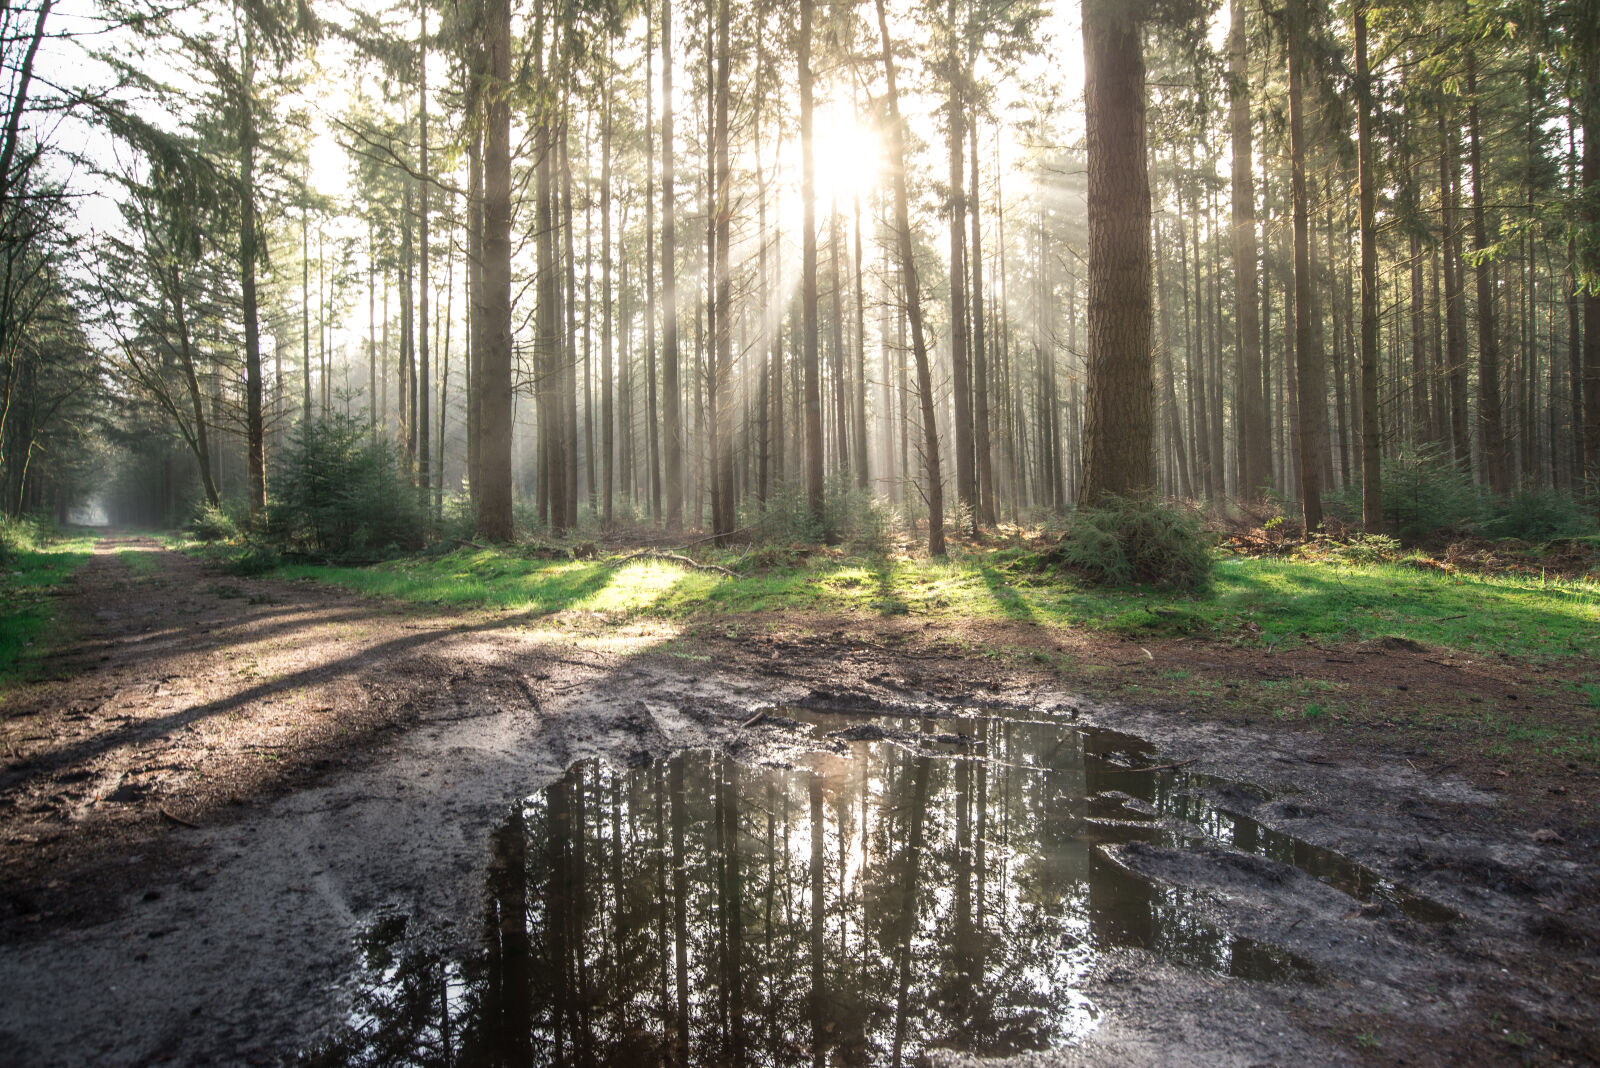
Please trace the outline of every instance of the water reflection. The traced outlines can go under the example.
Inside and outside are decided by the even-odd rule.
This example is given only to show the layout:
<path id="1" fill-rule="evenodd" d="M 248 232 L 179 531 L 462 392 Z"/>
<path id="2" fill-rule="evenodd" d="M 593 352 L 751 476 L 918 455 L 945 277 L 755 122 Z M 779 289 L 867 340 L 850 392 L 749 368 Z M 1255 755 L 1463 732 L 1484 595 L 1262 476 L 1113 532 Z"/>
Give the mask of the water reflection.
<path id="1" fill-rule="evenodd" d="M 1135 946 L 1191 967 L 1256 979 L 1304 977 L 1304 966 L 1281 951 L 1238 938 L 1199 918 L 1193 891 L 1148 884 L 1109 860 L 1098 844 L 1139 839 L 1179 847 L 1202 830 L 1235 840 L 1264 833 L 1204 804 L 1177 774 L 1138 770 L 1148 755 L 1136 739 L 1039 723 L 969 719 L 888 724 L 911 734 L 850 744 L 848 753 L 818 755 L 798 769 L 747 767 L 710 752 L 683 753 L 650 768 L 619 769 L 587 762 L 521 804 L 496 834 L 479 951 L 459 959 L 399 954 L 404 924 L 377 925 L 362 941 L 367 970 L 347 1032 L 302 1060 L 317 1064 L 524 1065 L 901 1065 L 941 1047 L 1002 1055 L 1066 1044 L 1095 1025 L 1096 1011 L 1080 992 L 1087 972 L 1107 949 Z"/>

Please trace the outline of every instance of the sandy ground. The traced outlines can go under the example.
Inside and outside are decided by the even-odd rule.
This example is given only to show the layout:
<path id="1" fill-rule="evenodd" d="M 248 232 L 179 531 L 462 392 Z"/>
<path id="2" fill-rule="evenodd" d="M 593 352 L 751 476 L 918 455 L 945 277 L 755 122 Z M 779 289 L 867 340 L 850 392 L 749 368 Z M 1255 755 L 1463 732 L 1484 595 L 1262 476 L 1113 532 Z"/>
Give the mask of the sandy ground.
<path id="1" fill-rule="evenodd" d="M 1361 650 L 1311 650 L 1271 661 L 1214 646 L 1133 644 L 1006 625 L 951 634 L 914 620 L 740 618 L 682 633 L 670 626 L 503 613 L 444 614 L 354 598 L 318 586 L 231 578 L 143 539 L 106 540 L 64 599 L 77 636 L 51 663 L 52 678 L 9 693 L 0 708 L 0 1047 L 11 1064 L 277 1063 L 339 1025 L 355 960 L 352 934 L 384 912 L 435 917 L 436 938 L 472 930 L 488 858 L 487 838 L 510 804 L 588 756 L 620 761 L 688 746 L 718 746 L 751 760 L 779 760 L 812 743 L 777 722 L 741 727 L 758 708 L 790 702 L 860 710 L 993 706 L 1117 728 L 1153 740 L 1165 757 L 1259 789 L 1227 788 L 1230 807 L 1361 862 L 1460 912 L 1457 923 L 1423 925 L 1392 913 L 1362 914 L 1348 898 L 1295 870 L 1226 853 L 1123 846 L 1119 860 L 1149 878 L 1212 891 L 1222 923 L 1310 960 L 1323 980 L 1312 985 L 1267 985 L 1184 972 L 1133 952 L 1106 959 L 1085 991 L 1105 1015 L 1086 1045 L 1018 1064 L 1597 1063 L 1600 1055 L 1600 873 L 1588 811 L 1596 786 L 1575 769 L 1572 782 L 1497 783 L 1488 768 L 1440 768 L 1380 739 L 1368 744 L 1251 719 L 1085 701 L 1069 674 L 978 655 L 984 647 L 1070 642 L 1077 662 L 1136 676 L 1159 658 L 1224 678 L 1247 671 L 1344 671 Z M 1508 676 L 1402 649 L 1362 662 L 1366 684 L 1505 689 Z"/>

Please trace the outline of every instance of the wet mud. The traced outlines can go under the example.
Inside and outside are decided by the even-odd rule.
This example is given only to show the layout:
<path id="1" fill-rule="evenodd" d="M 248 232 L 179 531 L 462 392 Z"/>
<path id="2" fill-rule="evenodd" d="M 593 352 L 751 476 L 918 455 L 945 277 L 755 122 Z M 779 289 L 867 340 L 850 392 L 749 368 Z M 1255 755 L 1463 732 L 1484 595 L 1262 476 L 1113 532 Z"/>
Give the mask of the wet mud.
<path id="1" fill-rule="evenodd" d="M 407 689 L 393 663 L 375 663 L 362 682 L 395 687 L 413 706 L 394 726 L 347 741 L 310 776 L 180 824 L 155 815 L 102 845 L 93 868 L 8 868 L 8 898 L 70 900 L 79 889 L 48 882 L 92 872 L 95 907 L 11 918 L 0 947 L 0 1038 L 11 1064 L 442 1063 L 642 1063 L 907 1064 L 1593 1063 L 1596 1056 L 1595 860 L 1496 823 L 1494 795 L 1393 759 L 1356 766 L 1308 761 L 1306 738 L 1085 702 L 1059 690 L 960 698 L 821 671 L 795 679 L 761 679 L 732 651 L 723 665 L 657 648 L 611 658 L 484 629 L 448 638 L 479 678 L 524 681 L 440 686 L 427 670 Z M 298 609 L 324 594 L 263 583 L 261 593 Z M 554 656 L 587 665 L 561 673 Z"/>

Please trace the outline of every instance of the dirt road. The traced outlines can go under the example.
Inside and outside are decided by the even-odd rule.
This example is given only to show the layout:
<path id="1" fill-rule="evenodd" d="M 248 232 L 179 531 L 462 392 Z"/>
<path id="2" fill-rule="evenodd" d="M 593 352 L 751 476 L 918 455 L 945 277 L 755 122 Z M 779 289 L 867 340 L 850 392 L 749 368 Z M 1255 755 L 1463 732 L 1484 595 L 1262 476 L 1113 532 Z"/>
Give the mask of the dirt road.
<path id="1" fill-rule="evenodd" d="M 621 762 L 687 747 L 719 747 L 750 761 L 782 761 L 816 742 L 782 722 L 745 725 L 754 709 L 792 702 L 854 709 L 995 706 L 1114 726 L 1156 742 L 1165 758 L 1262 789 L 1236 791 L 1229 804 L 1268 825 L 1351 857 L 1461 913 L 1461 921 L 1427 926 L 1396 915 L 1350 914 L 1350 901 L 1296 870 L 1132 849 L 1121 861 L 1147 878 L 1205 890 L 1230 926 L 1311 960 L 1323 978 L 1310 986 L 1260 984 L 1185 972 L 1140 954 L 1104 962 L 1084 990 L 1104 1015 L 1085 1045 L 1028 1063 L 1450 1063 L 1525 1059 L 1538 1064 L 1596 1061 L 1600 878 L 1593 852 L 1500 817 L 1494 795 L 1378 751 L 1359 763 L 1331 758 L 1316 736 L 1083 702 L 1051 675 L 1007 672 L 929 647 L 907 623 L 885 622 L 875 635 L 779 621 L 737 635 L 682 635 L 669 625 L 507 613 L 445 614 L 349 597 L 318 586 L 226 577 L 142 538 L 104 540 L 67 598 L 78 636 L 52 662 L 54 678 L 11 693 L 0 707 L 0 1047 L 14 1064 L 277 1063 L 342 1023 L 356 932 L 383 913 L 429 918 L 423 938 L 467 941 L 478 922 L 489 834 L 511 804 L 586 756 Z"/>

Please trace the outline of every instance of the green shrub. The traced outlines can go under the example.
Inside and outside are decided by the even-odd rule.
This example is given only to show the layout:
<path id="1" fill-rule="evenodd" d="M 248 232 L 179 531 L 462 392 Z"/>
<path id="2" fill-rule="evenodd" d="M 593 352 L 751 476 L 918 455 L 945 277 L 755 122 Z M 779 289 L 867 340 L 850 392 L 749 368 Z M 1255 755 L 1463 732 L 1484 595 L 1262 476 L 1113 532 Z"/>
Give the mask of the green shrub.
<path id="1" fill-rule="evenodd" d="M 17 519 L 0 513 L 0 564 L 6 564 L 20 553 L 38 548 L 44 539 L 39 521 L 33 517 L 25 516 Z"/>
<path id="2" fill-rule="evenodd" d="M 1523 489 L 1506 498 L 1491 498 L 1487 504 L 1485 517 L 1478 527 L 1479 533 L 1489 538 L 1512 538 L 1530 542 L 1544 542 L 1559 538 L 1577 537 L 1594 532 L 1595 523 L 1592 517 L 1586 515 L 1576 500 L 1563 492 L 1547 489 Z"/>
<path id="3" fill-rule="evenodd" d="M 286 449 L 274 484 L 276 492 L 269 511 L 269 531 L 274 542 L 292 551 L 347 561 L 374 560 L 421 548 L 424 538 L 424 514 L 415 487 L 403 476 L 401 458 L 387 436 L 372 440 L 366 423 L 336 413 L 302 428 Z"/>
<path id="4" fill-rule="evenodd" d="M 1435 448 L 1405 448 L 1396 457 L 1384 459 L 1382 466 L 1382 509 L 1386 524 L 1401 540 L 1409 542 L 1432 535 L 1457 533 L 1470 529 L 1482 515 L 1482 497 L 1465 472 Z M 1352 496 L 1350 515 L 1360 515 L 1360 483 L 1353 483 L 1346 492 Z"/>
<path id="5" fill-rule="evenodd" d="M 746 512 L 741 525 L 749 529 L 753 541 L 766 544 L 784 544 L 817 543 L 824 539 L 824 530 L 811 514 L 804 482 L 787 480 L 773 488 L 761 508 L 752 500 L 745 503 Z"/>
<path id="6" fill-rule="evenodd" d="M 230 541 L 239 536 L 239 529 L 232 517 L 223 508 L 205 503 L 196 509 L 188 524 L 188 531 L 195 538 L 204 542 Z"/>
<path id="7" fill-rule="evenodd" d="M 1194 591 L 1208 587 L 1213 563 L 1209 545 L 1196 515 L 1173 509 L 1149 498 L 1113 498 L 1101 506 L 1081 509 L 1072 516 L 1067 532 L 1052 554 L 1054 561 L 1092 584 L 1117 587 L 1149 585 L 1167 589 Z"/>

